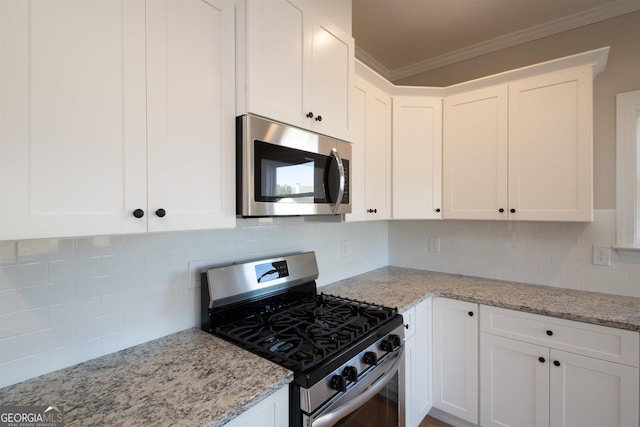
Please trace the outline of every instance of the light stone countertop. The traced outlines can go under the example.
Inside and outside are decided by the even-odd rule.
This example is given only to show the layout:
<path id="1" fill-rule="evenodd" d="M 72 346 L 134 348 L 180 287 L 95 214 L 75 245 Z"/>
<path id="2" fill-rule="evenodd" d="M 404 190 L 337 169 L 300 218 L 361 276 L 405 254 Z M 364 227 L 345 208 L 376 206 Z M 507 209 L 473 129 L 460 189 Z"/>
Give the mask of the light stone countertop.
<path id="1" fill-rule="evenodd" d="M 636 331 L 640 331 L 640 298 L 622 296 L 536 285 L 532 285 L 466 276 L 389 266 L 378 269 L 319 288 L 319 292 L 333 294 L 397 308 L 401 312 L 413 306 L 430 295 L 436 295 L 471 302 L 606 326 Z"/>
<path id="2" fill-rule="evenodd" d="M 221 426 L 292 381 L 292 372 L 200 330 L 190 329 L 26 381 L 0 390 L 0 405 L 56 405 L 63 406 L 66 426 L 156 426 L 160 425 L 183 426 Z"/>

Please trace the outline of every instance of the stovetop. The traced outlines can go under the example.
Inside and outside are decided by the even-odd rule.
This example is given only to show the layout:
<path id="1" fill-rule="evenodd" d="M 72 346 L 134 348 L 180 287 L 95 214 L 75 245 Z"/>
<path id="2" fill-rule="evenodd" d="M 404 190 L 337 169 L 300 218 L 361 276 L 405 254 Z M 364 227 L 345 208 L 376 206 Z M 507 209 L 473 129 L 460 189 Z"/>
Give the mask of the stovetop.
<path id="1" fill-rule="evenodd" d="M 382 306 L 325 294 L 311 295 L 287 302 L 269 300 L 244 306 L 245 317 L 212 326 L 215 334 L 296 372 L 305 371 L 347 350 L 398 315 L 397 310 Z"/>

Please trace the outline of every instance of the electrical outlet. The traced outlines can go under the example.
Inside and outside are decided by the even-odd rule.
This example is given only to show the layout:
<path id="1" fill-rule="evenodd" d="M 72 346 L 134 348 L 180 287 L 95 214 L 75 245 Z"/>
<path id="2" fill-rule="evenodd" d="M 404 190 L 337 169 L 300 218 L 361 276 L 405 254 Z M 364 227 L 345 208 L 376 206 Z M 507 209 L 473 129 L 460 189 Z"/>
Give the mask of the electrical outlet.
<path id="1" fill-rule="evenodd" d="M 341 240 L 341 255 L 342 257 L 346 257 L 348 254 L 348 241 L 346 240 Z"/>
<path id="2" fill-rule="evenodd" d="M 597 246 L 593 245 L 593 259 L 592 261 L 594 265 L 610 266 L 611 262 L 611 254 L 610 247 L 601 246 Z"/>
<path id="3" fill-rule="evenodd" d="M 440 251 L 440 238 L 438 237 L 433 237 L 429 238 L 429 251 L 432 252 L 439 253 Z"/>

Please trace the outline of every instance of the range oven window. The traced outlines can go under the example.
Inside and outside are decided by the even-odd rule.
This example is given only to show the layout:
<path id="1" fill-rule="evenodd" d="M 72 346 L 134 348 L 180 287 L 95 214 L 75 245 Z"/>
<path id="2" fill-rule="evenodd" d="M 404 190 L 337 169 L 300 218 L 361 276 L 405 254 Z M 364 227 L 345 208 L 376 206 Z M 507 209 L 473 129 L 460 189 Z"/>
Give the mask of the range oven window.
<path id="1" fill-rule="evenodd" d="M 331 156 L 319 154 L 254 140 L 255 201 L 262 202 L 319 203 L 334 203 L 336 196 L 334 189 L 338 187 L 340 175 Z"/>

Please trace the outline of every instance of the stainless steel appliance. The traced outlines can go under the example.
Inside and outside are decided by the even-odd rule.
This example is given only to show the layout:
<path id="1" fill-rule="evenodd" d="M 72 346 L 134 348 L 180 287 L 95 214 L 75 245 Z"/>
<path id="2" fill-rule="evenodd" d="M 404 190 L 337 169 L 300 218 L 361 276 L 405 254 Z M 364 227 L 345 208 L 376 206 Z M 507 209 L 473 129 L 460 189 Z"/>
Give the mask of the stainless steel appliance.
<path id="1" fill-rule="evenodd" d="M 403 317 L 395 309 L 317 292 L 315 279 L 319 276 L 314 252 L 307 252 L 207 269 L 202 274 L 202 329 L 270 360 L 294 372 L 294 379 L 290 387 L 290 427 L 348 426 L 375 425 L 379 427 L 404 425 L 399 418 L 403 408 L 398 387 L 398 373 L 403 361 L 404 343 Z"/>
<path id="2" fill-rule="evenodd" d="M 347 142 L 251 115 L 245 115 L 237 117 L 237 214 L 246 217 L 320 215 L 331 215 L 351 213 L 350 192 L 351 145 Z"/>

